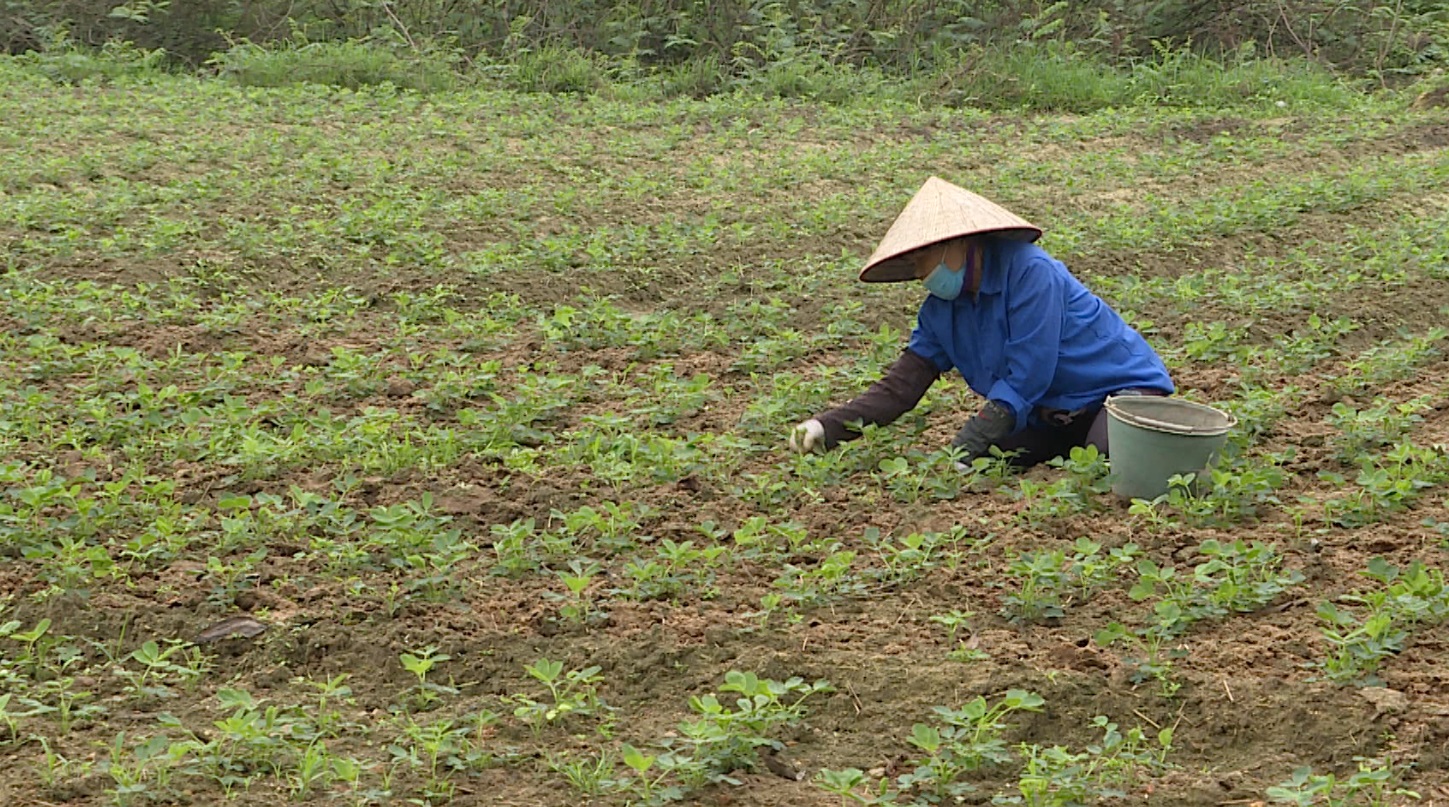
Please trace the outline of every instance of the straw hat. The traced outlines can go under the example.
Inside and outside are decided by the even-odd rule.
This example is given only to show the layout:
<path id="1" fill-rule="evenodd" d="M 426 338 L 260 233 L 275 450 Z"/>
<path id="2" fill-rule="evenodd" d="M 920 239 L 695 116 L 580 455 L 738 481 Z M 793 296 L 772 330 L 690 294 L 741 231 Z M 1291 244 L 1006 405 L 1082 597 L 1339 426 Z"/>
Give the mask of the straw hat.
<path id="1" fill-rule="evenodd" d="M 895 282 L 915 279 L 914 252 L 926 246 L 957 237 L 989 233 L 1000 237 L 1033 242 L 1042 235 L 1042 230 L 989 200 L 932 175 L 897 217 L 861 272 L 860 280 L 867 282 Z"/>

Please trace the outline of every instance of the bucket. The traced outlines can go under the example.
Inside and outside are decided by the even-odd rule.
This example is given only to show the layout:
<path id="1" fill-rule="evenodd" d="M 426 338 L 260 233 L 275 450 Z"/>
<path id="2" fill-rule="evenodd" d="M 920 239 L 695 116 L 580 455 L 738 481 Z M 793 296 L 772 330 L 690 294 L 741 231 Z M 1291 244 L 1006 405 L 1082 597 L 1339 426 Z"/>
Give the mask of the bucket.
<path id="1" fill-rule="evenodd" d="M 1233 416 L 1212 407 L 1176 398 L 1147 396 L 1116 396 L 1107 399 L 1105 405 L 1108 415 L 1108 439 L 1113 493 L 1126 498 L 1153 499 L 1167 492 L 1172 475 L 1202 472 L 1226 440 L 1227 433 L 1237 422 Z"/>

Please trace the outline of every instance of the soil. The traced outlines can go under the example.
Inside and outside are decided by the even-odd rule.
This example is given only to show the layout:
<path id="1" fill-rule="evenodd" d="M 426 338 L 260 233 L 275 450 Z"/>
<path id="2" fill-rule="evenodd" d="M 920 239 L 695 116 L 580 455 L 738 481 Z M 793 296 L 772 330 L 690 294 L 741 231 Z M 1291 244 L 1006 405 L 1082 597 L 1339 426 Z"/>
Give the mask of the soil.
<path id="1" fill-rule="evenodd" d="M 867 528 L 894 535 L 962 526 L 989 543 L 962 565 L 802 610 L 798 621 L 755 616 L 781 570 L 743 562 L 720 572 L 715 595 L 636 603 L 612 598 L 599 621 L 581 626 L 559 618 L 554 576 L 504 577 L 494 573 L 490 527 L 615 500 L 646 506 L 652 514 L 639 529 L 653 540 L 698 541 L 698 524 L 738 525 L 760 509 L 706 478 L 616 487 L 582 472 L 528 476 L 483 459 L 466 458 L 448 467 L 360 479 L 350 503 L 360 509 L 418 501 L 425 495 L 482 549 L 451 573 L 463 596 L 453 602 L 389 601 L 386 573 L 343 582 L 317 568 L 302 546 L 272 543 L 250 586 L 228 606 L 209 598 L 203 555 L 79 596 L 31 597 L 43 587 L 32 566 L 7 558 L 0 565 L 0 589 L 14 596 L 3 616 L 30 625 L 43 618 L 79 643 L 130 648 L 140 639 L 193 641 L 224 618 L 249 617 L 267 628 L 253 636 L 208 637 L 203 649 L 216 681 L 279 704 L 311 703 L 313 690 L 297 682 L 350 675 L 349 720 L 380 725 L 414 681 L 398 656 L 432 646 L 451 657 L 439 670 L 457 691 L 435 715 L 461 720 L 518 692 L 540 692 L 523 668 L 541 657 L 562 661 L 570 669 L 599 666 L 600 695 L 616 712 L 615 736 L 642 746 L 676 734 L 692 697 L 717 691 L 729 670 L 831 681 L 835 691 L 811 698 L 805 721 L 785 734 L 780 759 L 806 776 L 797 781 L 765 768 L 737 772 L 740 785 L 709 787 L 686 802 L 707 805 L 833 805 L 840 801 L 809 781 L 822 767 L 904 774 L 912 723 L 929 721 L 933 709 L 1025 688 L 1045 698 L 1044 711 L 1015 717 L 1009 741 L 1080 748 L 1099 739 L 1089 723 L 1097 715 L 1151 731 L 1173 728 L 1172 770 L 1138 783 L 1125 803 L 1185 807 L 1251 805 L 1300 766 L 1344 775 L 1362 758 L 1393 758 L 1426 805 L 1449 798 L 1449 625 L 1418 630 L 1370 688 L 1332 684 L 1314 666 L 1326 652 L 1315 604 L 1362 586 L 1369 559 L 1443 566 L 1443 538 L 1424 519 L 1449 522 L 1443 491 L 1431 491 L 1415 509 L 1361 529 L 1304 530 L 1278 508 L 1238 530 L 1147 531 L 1114 500 L 1104 513 L 1025 525 L 1019 503 L 999 492 L 966 492 L 952 501 L 902 505 L 869 483 L 792 504 L 788 518 L 865 556 Z M 1016 552 L 1066 547 L 1083 535 L 1112 548 L 1134 542 L 1160 563 L 1192 564 L 1195 547 L 1208 538 L 1273 541 L 1306 582 L 1260 611 L 1200 625 L 1187 635 L 1174 673 L 1180 688 L 1167 697 L 1093 635 L 1108 623 L 1142 618 L 1125 585 L 1109 587 L 1045 624 L 1018 624 L 1005 617 L 1004 563 Z M 540 310 L 578 301 L 578 287 L 564 274 L 508 274 L 478 283 L 461 267 L 422 276 L 348 270 L 319 276 L 291 264 L 242 272 L 290 294 L 346 285 L 369 300 L 344 333 L 316 333 L 259 319 L 224 333 L 196 324 L 71 322 L 53 330 L 65 343 L 125 345 L 153 358 L 240 350 L 292 366 L 324 366 L 335 347 L 375 352 L 396 335 L 392 293 L 455 283 L 462 311 L 504 291 Z M 20 740 L 0 747 L 1 805 L 108 804 L 105 745 L 117 733 L 154 734 L 159 711 L 190 716 L 197 727 L 224 716 L 208 683 L 160 704 L 133 705 L 103 671 L 87 671 L 78 684 L 113 709 L 102 721 L 83 724 L 63 749 L 75 760 L 96 763 L 91 773 L 49 786 L 33 777 L 40 746 Z M 514 761 L 458 778 L 454 804 L 553 805 L 588 803 L 545 765 L 539 751 L 577 754 L 601 743 L 587 719 L 538 739 L 504 719 L 488 738 L 493 747 L 521 749 Z M 1073 264 L 1083 276 L 1174 277 L 1249 254 L 1285 256 L 1301 238 L 1336 226 L 1334 216 L 1305 216 L 1287 233 L 1221 240 L 1169 256 L 1146 253 L 1085 255 Z M 594 278 L 595 292 L 634 310 L 689 308 L 700 275 L 779 259 L 777 246 L 741 244 L 692 266 L 665 265 L 641 281 L 623 275 Z M 1370 342 L 1407 328 L 1421 330 L 1449 304 L 1445 280 L 1420 275 L 1403 285 L 1325 301 L 1320 317 L 1352 316 Z M 1283 379 L 1306 388 L 1306 403 L 1263 438 L 1262 452 L 1291 454 L 1296 475 L 1283 500 L 1332 491 L 1315 473 L 1336 468 L 1325 446 L 1326 376 Z M 223 495 L 329 489 L 335 468 L 288 469 L 267 480 L 233 481 L 222 468 L 182 464 L 150 471 L 175 480 L 180 501 L 213 506 Z M 823 288 L 791 313 L 791 325 L 807 332 L 827 325 L 832 304 L 869 298 L 867 321 L 906 327 L 915 298 L 900 289 Z M 1422 445 L 1449 443 L 1449 363 L 1439 361 L 1380 392 L 1394 399 L 1433 398 L 1413 438 Z M 175 278 L 198 257 L 184 252 L 161 261 L 117 262 L 86 255 L 54 268 L 60 276 L 133 285 Z M 514 370 L 545 358 L 558 372 L 642 370 L 653 364 L 607 349 L 534 356 L 532 344 L 514 344 L 487 355 Z M 1348 143 L 1338 159 L 1445 148 L 1447 125 L 1408 127 L 1381 141 Z M 338 417 L 377 407 L 422 414 L 415 381 L 395 379 L 374 393 L 337 404 Z M 672 428 L 678 434 L 729 432 L 751 401 L 728 396 Z M 953 611 L 973 612 L 970 642 L 988 660 L 951 662 L 945 632 L 928 617 Z M 802 238 L 801 255 L 867 252 L 877 222 L 862 222 L 855 231 Z M 713 377 L 721 389 L 750 381 L 727 354 L 698 353 L 667 361 Z M 1254 132 L 1262 123 L 1227 117 L 1161 135 L 1197 144 Z M 1234 367 L 1193 366 L 1179 380 L 1184 391 L 1229 395 Z M 1164 303 L 1145 312 L 1169 339 L 1194 317 L 1218 321 L 1232 312 L 1184 312 Z M 114 469 L 78 453 L 43 460 L 69 477 L 88 471 L 104 482 Z M 1313 312 L 1278 312 L 1256 324 L 1255 340 L 1266 343 Z M 167 798 L 179 804 L 218 804 L 219 790 L 199 781 Z M 501 235 L 483 231 L 449 233 L 447 246 L 456 257 Z M 385 761 L 387 753 L 357 732 L 333 750 Z M 751 291 L 720 286 L 700 305 L 719 312 Z M 778 474 L 781 457 L 743 459 L 738 476 Z M 1008 775 L 982 775 L 977 804 L 1015 785 Z M 264 783 L 234 799 L 245 804 L 275 802 L 286 790 Z M 670 215 L 657 205 L 608 212 L 614 223 Z M 954 424 L 936 423 L 920 438 L 925 445 L 945 442 Z M 588 403 L 553 425 L 558 433 L 582 423 Z M 624 582 L 617 567 L 590 587 L 600 593 Z M 421 787 L 417 777 L 403 771 L 398 789 Z"/>

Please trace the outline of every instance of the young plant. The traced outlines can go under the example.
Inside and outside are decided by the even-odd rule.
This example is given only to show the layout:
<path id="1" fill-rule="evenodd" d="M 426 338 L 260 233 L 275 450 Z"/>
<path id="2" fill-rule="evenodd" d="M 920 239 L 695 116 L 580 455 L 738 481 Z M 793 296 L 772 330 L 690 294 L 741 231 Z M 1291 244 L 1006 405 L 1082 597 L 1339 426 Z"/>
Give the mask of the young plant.
<path id="1" fill-rule="evenodd" d="M 863 787 L 870 780 L 866 773 L 857 768 L 835 769 L 822 768 L 816 775 L 814 782 L 819 788 L 840 797 L 842 806 L 855 804 L 864 807 L 884 807 L 897 804 L 896 798 L 899 794 L 890 789 L 890 779 L 881 779 L 872 791 L 862 792 Z"/>
<path id="2" fill-rule="evenodd" d="M 671 599 L 688 590 L 701 599 L 708 599 L 713 596 L 714 569 L 718 566 L 728 547 L 722 546 L 696 547 L 693 541 L 677 542 L 664 538 L 655 549 L 655 556 L 635 558 L 625 564 L 624 571 L 632 581 L 629 588 L 614 591 L 635 600 Z"/>
<path id="3" fill-rule="evenodd" d="M 559 612 L 568 622 L 581 623 L 601 618 L 605 615 L 595 606 L 593 599 L 588 590 L 595 578 L 603 571 L 603 567 L 598 563 L 589 559 L 575 558 L 569 561 L 568 570 L 556 573 L 566 589 L 564 593 L 546 592 L 546 596 L 561 603 Z"/>
<path id="4" fill-rule="evenodd" d="M 1290 779 L 1267 789 L 1266 794 L 1271 802 L 1299 807 L 1348 807 L 1353 804 L 1377 807 L 1406 799 L 1419 800 L 1419 794 L 1401 786 L 1402 769 L 1396 767 L 1391 759 L 1355 757 L 1357 770 L 1342 780 L 1332 774 L 1315 774 L 1310 766 L 1296 769 Z"/>
<path id="5" fill-rule="evenodd" d="M 1094 640 L 1099 646 L 1108 647 L 1118 643 L 1127 645 L 1130 649 L 1126 662 L 1136 668 L 1131 680 L 1136 684 L 1151 680 L 1157 682 L 1159 695 L 1170 699 L 1182 686 L 1173 676 L 1173 659 L 1184 654 L 1172 641 L 1173 631 L 1176 621 L 1176 607 L 1170 603 L 1158 603 L 1158 610 L 1170 613 L 1164 615 L 1160 614 L 1157 624 L 1133 631 L 1118 623 L 1113 623 L 1095 634 Z"/>
<path id="6" fill-rule="evenodd" d="M 780 750 L 784 745 L 772 736 L 780 728 L 796 725 L 805 716 L 805 701 L 814 695 L 835 691 L 828 681 L 818 680 L 812 683 L 796 676 L 783 681 L 761 679 L 751 672 L 728 671 L 719 692 L 737 694 L 732 707 L 714 694 L 690 697 L 689 706 L 700 718 L 680 724 L 683 745 L 689 748 L 688 764 L 683 770 L 691 785 L 714 781 L 734 782 L 727 774 L 736 769 L 752 770 L 759 765 L 759 749 Z"/>
<path id="7" fill-rule="evenodd" d="M 1372 685 L 1379 683 L 1375 673 L 1384 660 L 1401 652 L 1409 633 L 1395 619 L 1392 613 L 1384 612 L 1372 613 L 1360 622 L 1351 612 L 1339 610 L 1332 602 L 1319 603 L 1316 614 L 1324 624 L 1320 631 L 1331 650 L 1321 665 L 1327 678 L 1339 683 L 1362 682 Z"/>
<path id="8" fill-rule="evenodd" d="M 606 737 L 610 734 L 613 720 L 612 709 L 598 697 L 597 688 L 603 679 L 599 674 L 601 668 L 597 665 L 575 670 L 565 671 L 563 663 L 542 658 L 524 668 L 530 677 L 542 684 L 547 691 L 547 701 L 541 701 L 522 693 L 503 696 L 503 703 L 514 705 L 513 714 L 531 728 L 535 736 L 540 735 L 546 726 L 567 721 L 576 716 L 598 717 L 602 722 L 599 729 Z"/>
<path id="9" fill-rule="evenodd" d="M 1076 753 L 1061 745 L 1052 746 L 1024 743 L 1018 748 L 1026 763 L 1018 779 L 1018 795 L 997 795 L 992 804 L 1020 804 L 1029 807 L 1071 807 L 1127 797 L 1127 791 L 1143 773 L 1163 769 L 1174 731 L 1170 728 L 1158 731 L 1156 749 L 1150 748 L 1141 728 L 1130 729 L 1125 735 L 1105 716 L 1097 716 L 1091 725 L 1104 731 L 1102 740 Z"/>
<path id="10" fill-rule="evenodd" d="M 601 797 L 628 789 L 627 780 L 621 780 L 616 774 L 616 759 L 606 750 L 596 755 L 588 754 L 576 758 L 566 754 L 547 753 L 546 763 L 551 770 L 562 775 L 569 784 L 579 795 L 592 798 Z"/>
<path id="11" fill-rule="evenodd" d="M 1016 711 L 1040 711 L 1045 702 L 1039 695 L 1021 690 L 1010 690 L 994 704 L 981 695 L 956 710 L 938 706 L 933 709 L 938 719 L 938 725 L 916 723 L 908 742 L 926 754 L 911 772 L 898 777 L 897 782 L 903 793 L 914 793 L 934 803 L 968 796 L 975 788 L 964 779 L 969 774 L 986 766 L 1008 762 L 1014 757 L 1002 734 L 1009 726 L 1004 720 Z"/>
<path id="12" fill-rule="evenodd" d="M 940 614 L 930 617 L 930 621 L 943 625 L 947 629 L 948 643 L 952 648 L 946 656 L 953 661 L 977 661 L 989 659 L 989 654 L 977 648 L 973 640 L 969 638 L 961 639 L 958 644 L 957 635 L 961 628 L 968 625 L 973 613 L 954 610 L 945 614 Z"/>
<path id="13" fill-rule="evenodd" d="M 1239 539 L 1226 543 L 1210 539 L 1199 545 L 1198 551 L 1208 559 L 1194 567 L 1194 586 L 1198 593 L 1194 596 L 1194 604 L 1203 616 L 1221 616 L 1231 612 L 1245 613 L 1257 610 L 1267 605 L 1288 589 L 1303 582 L 1303 575 L 1295 569 L 1283 570 L 1281 557 L 1274 546 L 1255 541 L 1249 543 Z"/>
<path id="14" fill-rule="evenodd" d="M 205 668 L 205 661 L 199 649 L 178 641 L 169 641 L 164 649 L 155 641 L 147 641 L 129 655 L 126 660 L 134 662 L 139 666 L 139 671 L 122 666 L 115 667 L 113 673 L 127 681 L 123 691 L 141 700 L 162 699 L 176 697 L 168 682 L 185 685 L 194 682 L 200 678 Z"/>
<path id="15" fill-rule="evenodd" d="M 1070 556 L 1063 550 L 1046 550 L 1019 554 L 1008 564 L 1007 575 L 1016 582 L 1017 590 L 1004 598 L 1008 615 L 1015 621 L 1034 622 L 1060 618 L 1069 604 L 1078 599 L 1083 599 L 1111 581 L 1119 568 L 1129 565 L 1139 557 L 1140 550 L 1135 543 L 1114 549 L 1104 558 L 1101 544 L 1082 537 L 1074 543 Z"/>
<path id="16" fill-rule="evenodd" d="M 451 659 L 450 655 L 439 653 L 437 647 L 429 646 L 413 653 L 404 653 L 399 656 L 399 660 L 403 667 L 415 676 L 415 684 L 404 694 L 407 704 L 419 710 L 426 710 L 436 707 L 444 697 L 456 695 L 458 690 L 450 685 L 443 685 L 429 680 L 429 675 L 438 664 Z"/>
<path id="17" fill-rule="evenodd" d="M 430 798 L 447 799 L 454 793 L 455 786 L 449 775 L 455 772 L 478 771 L 495 763 L 497 757 L 479 744 L 479 729 L 495 721 L 498 716 L 490 711 L 479 712 L 472 725 L 443 718 L 421 724 L 410 715 L 401 717 L 401 736 L 389 748 L 394 764 L 404 765 L 420 772 L 424 778 L 424 791 Z"/>
<path id="18" fill-rule="evenodd" d="M 1095 446 L 1077 446 L 1071 448 L 1068 456 L 1053 458 L 1047 464 L 1064 472 L 1059 478 L 1047 483 L 1040 483 L 1024 478 L 1018 483 L 1022 498 L 1028 504 L 1020 516 L 1033 525 L 1074 514 L 1093 511 L 1103 506 L 1101 496 L 1111 490 L 1107 461 Z"/>

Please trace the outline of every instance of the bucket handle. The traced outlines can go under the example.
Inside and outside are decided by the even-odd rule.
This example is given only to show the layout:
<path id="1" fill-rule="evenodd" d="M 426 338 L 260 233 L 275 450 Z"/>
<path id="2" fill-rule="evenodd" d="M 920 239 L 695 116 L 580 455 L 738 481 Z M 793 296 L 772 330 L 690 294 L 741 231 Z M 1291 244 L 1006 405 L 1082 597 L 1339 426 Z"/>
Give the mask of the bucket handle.
<path id="1" fill-rule="evenodd" d="M 1165 422 L 1133 413 L 1123 418 L 1126 422 L 1156 428 L 1170 433 L 1189 434 L 1196 434 L 1204 432 L 1211 432 L 1220 433 L 1231 427 L 1232 420 L 1224 427 L 1207 427 L 1203 428 L 1174 423 Z"/>

